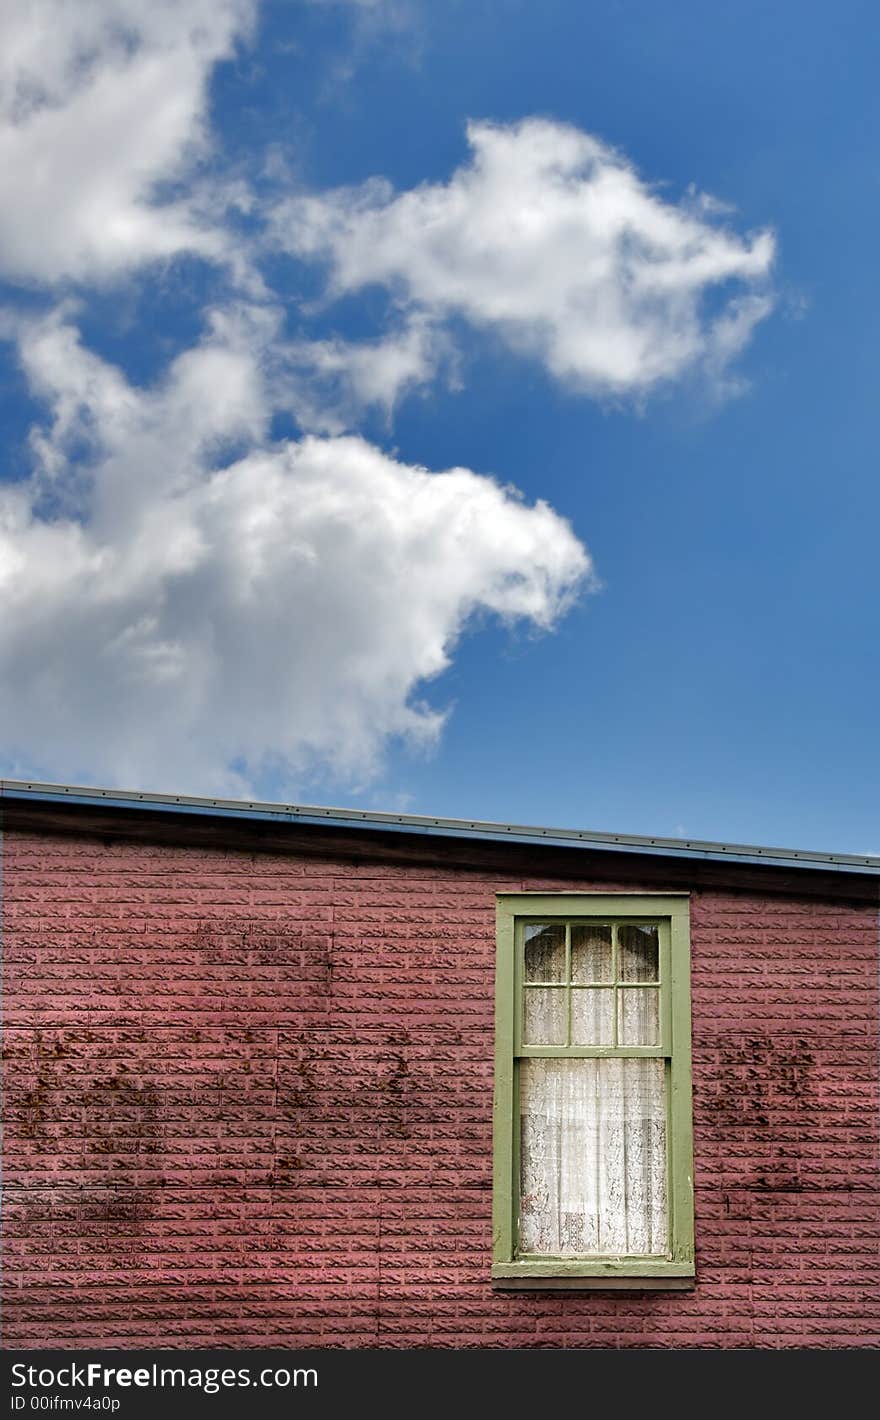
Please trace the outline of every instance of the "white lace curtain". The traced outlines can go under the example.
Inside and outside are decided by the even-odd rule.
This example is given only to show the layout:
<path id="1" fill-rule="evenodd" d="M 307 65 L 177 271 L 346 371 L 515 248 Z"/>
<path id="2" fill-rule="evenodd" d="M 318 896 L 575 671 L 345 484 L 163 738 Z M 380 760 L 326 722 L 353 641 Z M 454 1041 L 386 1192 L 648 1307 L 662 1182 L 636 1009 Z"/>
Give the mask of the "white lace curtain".
<path id="1" fill-rule="evenodd" d="M 660 1058 L 531 1058 L 520 1061 L 521 1165 L 519 1252 L 554 1255 L 664 1255 L 667 1245 L 665 1062 Z"/>

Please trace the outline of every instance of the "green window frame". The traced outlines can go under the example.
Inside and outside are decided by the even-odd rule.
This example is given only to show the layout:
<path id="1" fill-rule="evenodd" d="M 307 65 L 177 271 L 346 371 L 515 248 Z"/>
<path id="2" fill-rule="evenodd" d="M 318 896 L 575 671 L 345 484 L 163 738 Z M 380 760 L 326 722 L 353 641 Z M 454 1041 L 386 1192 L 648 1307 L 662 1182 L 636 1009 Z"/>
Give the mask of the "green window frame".
<path id="1" fill-rule="evenodd" d="M 689 907 L 687 894 L 521 893 L 497 895 L 496 1026 L 492 1282 L 495 1287 L 680 1289 L 694 1286 L 693 1169 Z M 648 1057 L 664 1060 L 667 1244 L 663 1255 L 548 1255 L 520 1251 L 520 1075 L 523 1060 L 583 1059 Z M 551 924 L 561 944 L 558 928 L 564 928 L 565 968 L 551 989 L 563 1007 L 565 1044 L 524 1044 L 523 1039 L 523 997 L 536 983 L 524 981 L 524 943 L 528 925 Z M 620 1042 L 618 997 L 631 988 L 620 967 L 621 927 L 656 928 L 659 983 L 647 986 L 658 995 L 657 1027 L 654 1044 L 627 1045 Z M 612 952 L 609 977 L 602 986 L 613 1006 L 602 1017 L 614 1023 L 604 1044 L 572 1044 L 572 996 L 584 987 L 573 980 L 572 955 L 573 930 L 585 926 L 604 932 Z"/>

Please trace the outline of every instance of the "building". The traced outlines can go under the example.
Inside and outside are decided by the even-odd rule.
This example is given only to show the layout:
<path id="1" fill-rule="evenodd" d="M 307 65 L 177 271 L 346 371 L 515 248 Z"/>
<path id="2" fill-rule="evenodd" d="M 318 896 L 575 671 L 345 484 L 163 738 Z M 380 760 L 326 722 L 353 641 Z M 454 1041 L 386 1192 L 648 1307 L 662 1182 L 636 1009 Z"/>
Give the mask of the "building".
<path id="1" fill-rule="evenodd" d="M 880 1215 L 878 1057 L 880 859 L 252 803 L 235 803 L 2 781 L 3 1093 L 3 1340 L 5 1347 L 843 1347 L 880 1345 Z"/>

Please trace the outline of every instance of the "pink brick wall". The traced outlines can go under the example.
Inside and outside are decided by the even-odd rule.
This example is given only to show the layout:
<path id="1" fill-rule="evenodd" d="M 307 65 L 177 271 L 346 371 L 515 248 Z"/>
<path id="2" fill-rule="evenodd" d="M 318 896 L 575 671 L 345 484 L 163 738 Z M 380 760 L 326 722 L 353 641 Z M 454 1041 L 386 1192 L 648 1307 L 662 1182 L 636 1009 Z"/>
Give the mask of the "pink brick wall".
<path id="1" fill-rule="evenodd" d="M 7 832 L 3 844 L 3 1343 L 8 1347 L 67 1346 L 880 1346 L 880 1189 L 878 1185 L 878 907 L 793 896 L 701 889 L 692 898 L 697 1280 L 694 1293 L 493 1293 L 489 1284 L 495 892 L 533 887 L 640 890 L 639 881 L 529 880 L 501 873 L 164 846 Z"/>

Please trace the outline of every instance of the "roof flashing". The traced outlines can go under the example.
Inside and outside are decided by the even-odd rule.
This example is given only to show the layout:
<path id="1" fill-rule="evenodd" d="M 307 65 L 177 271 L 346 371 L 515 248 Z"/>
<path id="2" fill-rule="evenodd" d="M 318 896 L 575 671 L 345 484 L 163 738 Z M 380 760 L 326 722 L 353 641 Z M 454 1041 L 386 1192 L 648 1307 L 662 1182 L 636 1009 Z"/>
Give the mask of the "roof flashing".
<path id="1" fill-rule="evenodd" d="M 0 800 L 50 803 L 101 804 L 121 809 L 198 814 L 255 821 L 422 834 L 434 836 L 510 842 L 610 852 L 619 851 L 696 860 L 733 862 L 856 873 L 880 876 L 880 857 L 716 842 L 479 821 L 329 807 L 163 794 L 0 778 Z"/>

